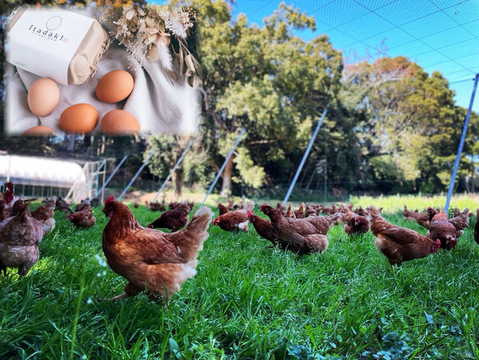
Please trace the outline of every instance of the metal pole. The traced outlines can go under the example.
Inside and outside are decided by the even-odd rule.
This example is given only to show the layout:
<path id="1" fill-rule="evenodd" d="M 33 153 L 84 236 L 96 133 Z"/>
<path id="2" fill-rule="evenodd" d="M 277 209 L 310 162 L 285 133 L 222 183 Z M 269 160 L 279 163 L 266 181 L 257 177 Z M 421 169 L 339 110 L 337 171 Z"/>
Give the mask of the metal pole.
<path id="1" fill-rule="evenodd" d="M 469 120 L 473 105 L 476 91 L 479 79 L 479 74 L 476 74 L 473 89 L 469 107 L 467 112 L 460 142 L 455 162 L 448 192 L 444 210 L 447 214 L 450 202 L 450 201 L 454 187 L 456 177 L 459 164 L 464 144 L 468 126 Z"/>
<path id="2" fill-rule="evenodd" d="M 118 170 L 121 166 L 128 156 L 129 155 L 125 155 L 109 177 L 103 184 L 99 191 L 95 194 L 95 197 L 98 197 L 99 194 L 101 194 L 114 175 Z"/>
<path id="3" fill-rule="evenodd" d="M 95 176 L 95 195 L 98 191 L 98 185 L 99 173 L 101 170 L 106 164 L 106 160 L 103 160 L 98 167 L 94 173 L 88 176 L 90 176 L 90 186 L 89 193 L 88 197 L 91 197 L 93 189 L 93 179 Z M 98 162 L 94 162 L 96 163 L 91 163 L 93 169 L 93 165 Z"/>
<path id="4" fill-rule="evenodd" d="M 305 152 L 298 168 L 286 195 L 283 201 L 283 205 L 285 205 L 288 200 L 298 178 L 302 168 L 307 158 L 315 139 L 325 117 L 327 113 L 327 109 L 325 109 L 319 121 L 311 139 Z"/>
<path id="5" fill-rule="evenodd" d="M 324 172 L 324 202 L 326 205 L 327 201 L 327 133 L 325 130 L 325 150 L 324 148 L 325 153 L 325 157 Z"/>
<path id="6" fill-rule="evenodd" d="M 11 168 L 11 156 L 9 155 L 7 155 L 8 161 L 7 174 L 6 179 L 6 183 L 10 182 Z"/>
<path id="7" fill-rule="evenodd" d="M 106 159 L 104 159 L 101 164 L 97 170 L 96 174 L 95 191 L 95 196 L 98 192 L 99 182 L 100 177 L 100 173 L 101 169 L 103 169 L 102 173 L 103 177 L 103 182 L 104 180 L 104 174 L 106 170 Z"/>
<path id="8" fill-rule="evenodd" d="M 194 141 L 194 139 L 192 139 L 185 150 L 184 151 L 175 165 L 162 185 L 158 191 L 155 195 L 151 202 L 155 202 L 157 198 L 163 189 L 166 185 L 169 180 L 176 169 L 182 161 L 187 152 L 188 152 Z"/>
<path id="9" fill-rule="evenodd" d="M 105 159 L 105 168 L 103 172 L 102 173 L 102 184 L 106 183 L 105 182 L 106 172 L 107 171 L 106 167 L 107 163 L 107 159 Z M 101 202 L 102 204 L 103 202 L 103 195 L 100 200 Z M 96 192 L 95 196 L 96 198 L 96 194 L 99 192 Z"/>
<path id="10" fill-rule="evenodd" d="M 200 207 L 203 206 L 206 200 L 213 189 L 216 183 L 224 170 L 229 159 L 233 153 L 234 150 L 238 144 L 240 140 L 240 139 L 245 132 L 245 128 L 242 128 L 241 132 L 235 142 L 232 148 L 226 158 L 222 166 L 216 176 L 200 206 Z"/>
<path id="11" fill-rule="evenodd" d="M 158 149 L 153 149 L 150 153 L 148 157 L 143 163 L 142 165 L 130 182 L 126 187 L 118 198 L 119 201 L 125 194 L 129 188 L 136 179 L 145 166 L 146 166 L 150 159 L 157 150 Z"/>

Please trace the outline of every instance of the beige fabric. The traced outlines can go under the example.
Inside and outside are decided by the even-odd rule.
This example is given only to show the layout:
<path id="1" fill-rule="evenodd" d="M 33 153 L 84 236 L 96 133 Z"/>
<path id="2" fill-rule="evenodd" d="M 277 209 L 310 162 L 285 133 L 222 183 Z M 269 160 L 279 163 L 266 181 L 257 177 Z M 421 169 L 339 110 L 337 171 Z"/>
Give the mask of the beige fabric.
<path id="1" fill-rule="evenodd" d="M 175 81 L 158 61 L 146 62 L 143 67 L 132 59 L 125 48 L 114 39 L 98 63 L 96 71 L 89 80 L 80 85 L 59 85 L 60 93 L 60 99 L 59 103 L 52 113 L 44 117 L 37 117 L 29 110 L 27 102 L 27 91 L 38 76 L 7 63 L 5 65 L 6 97 L 6 111 L 5 134 L 10 135 L 20 135 L 26 130 L 34 126 L 41 125 L 51 128 L 58 134 L 63 134 L 58 121 L 63 111 L 70 106 L 80 103 L 87 103 L 95 107 L 99 113 L 100 119 L 109 111 L 120 109 L 127 111 L 134 115 L 140 123 L 141 133 L 145 135 L 158 133 L 177 134 L 191 134 L 195 132 L 199 124 L 201 111 L 199 90 L 188 85 L 185 76 L 181 75 L 178 64 L 174 63 L 174 69 L 178 77 Z M 98 82 L 106 73 L 119 69 L 126 70 L 133 76 L 135 84 L 132 92 L 128 98 L 122 102 L 111 104 L 104 103 L 98 100 L 95 92 Z M 93 17 L 98 16 L 92 8 L 81 10 L 85 15 Z M 102 135 L 99 121 L 91 135 Z"/>
<path id="2" fill-rule="evenodd" d="M 85 37 L 80 44 L 69 65 L 68 72 L 68 84 L 73 85 L 83 84 L 95 74 L 97 65 L 101 57 L 110 45 L 110 38 L 108 34 L 97 20 L 95 20 L 89 30 Z M 7 32 L 10 31 L 25 11 L 26 7 L 20 8 L 14 13 L 7 26 Z"/>

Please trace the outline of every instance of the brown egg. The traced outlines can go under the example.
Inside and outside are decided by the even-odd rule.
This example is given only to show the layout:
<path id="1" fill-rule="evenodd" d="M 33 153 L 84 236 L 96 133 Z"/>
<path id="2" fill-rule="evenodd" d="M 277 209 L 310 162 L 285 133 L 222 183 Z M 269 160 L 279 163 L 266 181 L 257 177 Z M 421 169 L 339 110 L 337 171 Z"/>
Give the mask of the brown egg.
<path id="1" fill-rule="evenodd" d="M 54 131 L 51 129 L 47 127 L 43 126 L 36 126 L 29 129 L 28 129 L 22 133 L 22 136 L 47 136 L 54 135 Z"/>
<path id="2" fill-rule="evenodd" d="M 113 110 L 104 115 L 101 122 L 101 127 L 104 133 L 108 135 L 130 135 L 139 133 L 140 127 L 138 120 L 130 113 L 126 111 L 122 110 Z"/>
<path id="3" fill-rule="evenodd" d="M 47 78 L 41 78 L 37 80 L 30 86 L 27 97 L 28 105 L 32 113 L 36 115 L 41 117 L 49 115 L 55 108 L 59 102 L 60 94 L 58 86 L 54 80 Z"/>
<path id="4" fill-rule="evenodd" d="M 96 90 L 96 94 L 98 99 L 103 102 L 110 103 L 115 103 L 123 100 L 130 95 L 132 91 L 134 86 L 134 82 L 133 78 L 130 73 L 123 70 L 114 70 L 104 75 L 100 80 L 97 85 Z"/>
<path id="5" fill-rule="evenodd" d="M 77 133 L 81 134 L 90 132 L 94 129 L 99 119 L 99 115 L 96 109 L 92 105 L 84 103 L 80 103 L 69 107 L 63 111 L 60 117 L 60 126 L 65 132 L 70 133 Z"/>

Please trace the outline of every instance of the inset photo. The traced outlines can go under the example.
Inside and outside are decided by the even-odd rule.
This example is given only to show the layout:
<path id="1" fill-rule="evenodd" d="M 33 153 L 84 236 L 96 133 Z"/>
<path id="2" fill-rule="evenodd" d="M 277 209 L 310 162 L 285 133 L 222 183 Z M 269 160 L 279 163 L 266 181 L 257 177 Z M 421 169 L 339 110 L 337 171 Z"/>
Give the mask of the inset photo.
<path id="1" fill-rule="evenodd" d="M 6 102 L 4 132 L 6 136 L 58 134 L 94 135 L 177 134 L 186 134 L 195 132 L 200 121 L 199 66 L 196 42 L 197 32 L 197 14 L 192 8 L 150 4 L 146 6 L 97 6 L 93 4 L 85 6 L 23 6 L 14 10 L 6 20 L 5 62 L 4 66 Z"/>

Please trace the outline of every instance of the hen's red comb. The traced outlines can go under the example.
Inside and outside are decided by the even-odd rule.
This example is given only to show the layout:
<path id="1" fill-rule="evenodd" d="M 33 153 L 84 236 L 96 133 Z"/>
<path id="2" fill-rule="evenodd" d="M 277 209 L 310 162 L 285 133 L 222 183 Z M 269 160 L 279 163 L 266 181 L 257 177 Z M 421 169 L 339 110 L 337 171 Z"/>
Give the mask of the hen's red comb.
<path id="1" fill-rule="evenodd" d="M 247 214 L 248 217 L 252 216 L 253 214 L 254 216 L 254 211 L 249 211 Z"/>
<path id="2" fill-rule="evenodd" d="M 105 206 L 111 202 L 115 200 L 114 197 L 115 196 L 111 196 L 109 197 L 105 200 L 104 205 Z"/>

